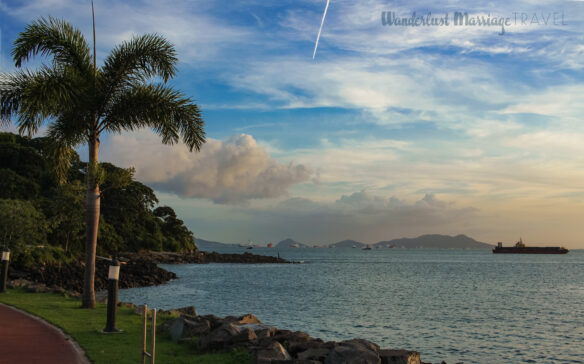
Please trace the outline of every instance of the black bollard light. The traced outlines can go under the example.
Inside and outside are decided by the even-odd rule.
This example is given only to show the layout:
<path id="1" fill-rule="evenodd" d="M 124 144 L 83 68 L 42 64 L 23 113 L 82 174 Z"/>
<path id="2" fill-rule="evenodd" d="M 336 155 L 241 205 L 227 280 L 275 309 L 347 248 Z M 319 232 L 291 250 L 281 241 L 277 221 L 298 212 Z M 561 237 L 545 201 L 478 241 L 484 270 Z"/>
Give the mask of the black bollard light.
<path id="1" fill-rule="evenodd" d="M 122 331 L 117 328 L 117 314 L 118 292 L 118 284 L 120 267 L 120 263 L 115 259 L 114 259 L 109 267 L 108 278 L 108 295 L 107 318 L 106 328 L 102 331 L 105 333 L 118 333 Z"/>
<path id="2" fill-rule="evenodd" d="M 5 247 L 2 252 L 1 265 L 2 265 L 0 275 L 0 293 L 5 292 L 7 279 L 8 277 L 8 271 L 9 261 L 10 251 L 9 249 Z"/>

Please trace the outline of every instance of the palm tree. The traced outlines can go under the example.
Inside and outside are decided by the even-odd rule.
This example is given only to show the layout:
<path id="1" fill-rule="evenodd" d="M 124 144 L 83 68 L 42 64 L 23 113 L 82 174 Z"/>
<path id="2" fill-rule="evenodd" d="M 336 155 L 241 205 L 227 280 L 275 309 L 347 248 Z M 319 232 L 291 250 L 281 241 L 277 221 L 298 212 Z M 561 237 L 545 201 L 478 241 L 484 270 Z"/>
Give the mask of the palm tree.
<path id="1" fill-rule="evenodd" d="M 198 151 L 205 141 L 204 123 L 197 105 L 188 97 L 166 84 L 176 73 L 177 58 L 174 46 L 160 35 L 152 34 L 137 36 L 116 46 L 105 59 L 101 67 L 95 66 L 95 51 L 93 61 L 89 46 L 81 32 L 65 21 L 49 17 L 35 20 L 22 31 L 15 40 L 12 56 L 18 71 L 14 73 L 2 75 L 0 90 L 0 124 L 8 125 L 14 115 L 21 134 L 35 134 L 44 122 L 48 121 L 48 135 L 62 147 L 58 158 L 66 159 L 68 150 L 86 143 L 89 150 L 89 161 L 87 169 L 85 267 L 82 307 L 95 308 L 94 278 L 95 274 L 95 260 L 100 210 L 100 186 L 103 176 L 98 164 L 100 137 L 106 133 L 119 133 L 149 127 L 160 135 L 163 144 L 173 144 L 182 139 L 189 149 Z M 52 58 L 52 62 L 41 65 L 36 71 L 20 70 L 22 64 L 38 54 Z M 158 79 L 159 83 L 148 83 L 153 79 Z"/>

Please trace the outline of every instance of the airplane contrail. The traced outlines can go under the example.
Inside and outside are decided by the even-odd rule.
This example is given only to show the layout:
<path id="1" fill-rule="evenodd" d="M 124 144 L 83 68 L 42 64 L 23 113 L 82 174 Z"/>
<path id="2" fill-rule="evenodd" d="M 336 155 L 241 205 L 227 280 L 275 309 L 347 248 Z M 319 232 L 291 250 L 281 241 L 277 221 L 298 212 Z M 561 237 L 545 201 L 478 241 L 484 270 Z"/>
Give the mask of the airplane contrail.
<path id="1" fill-rule="evenodd" d="M 324 22 L 327 12 L 329 6 L 330 0 L 327 0 L 326 6 L 322 18 L 320 28 L 317 37 L 313 54 L 313 60 L 315 57 L 320 37 L 324 23 Z"/>

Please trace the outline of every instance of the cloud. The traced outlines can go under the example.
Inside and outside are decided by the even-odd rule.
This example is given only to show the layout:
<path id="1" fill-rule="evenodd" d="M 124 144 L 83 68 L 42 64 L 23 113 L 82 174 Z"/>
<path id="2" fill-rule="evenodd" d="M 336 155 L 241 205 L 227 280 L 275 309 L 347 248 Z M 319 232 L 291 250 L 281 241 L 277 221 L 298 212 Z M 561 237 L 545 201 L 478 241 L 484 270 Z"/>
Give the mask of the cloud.
<path id="1" fill-rule="evenodd" d="M 291 162 L 284 164 L 270 157 L 266 150 L 257 144 L 253 137 L 245 134 L 235 135 L 224 141 L 209 139 L 199 153 L 189 153 L 185 146 L 164 146 L 152 132 L 140 132 L 128 134 L 112 136 L 108 144 L 102 147 L 104 159 L 123 166 L 134 166 L 136 170 L 136 178 L 160 191 L 174 193 L 181 197 L 209 199 L 218 204 L 230 204 L 241 203 L 251 199 L 275 198 L 287 195 L 289 186 L 310 180 L 313 176 L 312 170 L 304 165 Z"/>
<path id="2" fill-rule="evenodd" d="M 500 111 L 503 114 L 512 114 L 519 113 L 536 114 L 554 117 L 555 121 L 566 121 L 571 122 L 575 121 L 577 126 L 581 124 L 581 116 L 584 111 L 584 86 L 579 84 L 575 85 L 566 85 L 552 86 L 542 91 L 532 93 L 525 95 L 518 96 L 516 103 Z"/>
<path id="3" fill-rule="evenodd" d="M 211 60 L 215 62 L 218 54 L 224 52 L 230 52 L 232 48 L 244 42 L 253 42 L 254 31 L 248 27 L 233 25 L 228 21 L 229 17 L 218 14 L 217 7 L 210 5 L 208 1 L 195 0 L 122 2 L 109 0 L 95 1 L 95 13 L 98 54 L 98 58 L 102 58 L 114 45 L 131 38 L 133 34 L 155 33 L 162 34 L 175 44 L 182 62 L 192 63 Z M 19 5 L 0 5 L 0 9 L 12 16 L 28 22 L 36 17 L 48 15 L 66 19 L 83 31 L 87 40 L 91 41 L 91 3 L 68 0 L 33 0 Z"/>

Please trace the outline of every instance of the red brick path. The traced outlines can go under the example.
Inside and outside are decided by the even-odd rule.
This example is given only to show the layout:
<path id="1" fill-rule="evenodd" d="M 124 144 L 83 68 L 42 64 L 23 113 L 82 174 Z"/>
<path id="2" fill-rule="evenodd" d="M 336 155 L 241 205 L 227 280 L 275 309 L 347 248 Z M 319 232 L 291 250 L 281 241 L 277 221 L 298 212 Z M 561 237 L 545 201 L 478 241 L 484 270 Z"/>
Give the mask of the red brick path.
<path id="1" fill-rule="evenodd" d="M 0 364 L 85 364 L 90 363 L 83 354 L 61 331 L 43 321 L 28 314 L 0 303 Z"/>

